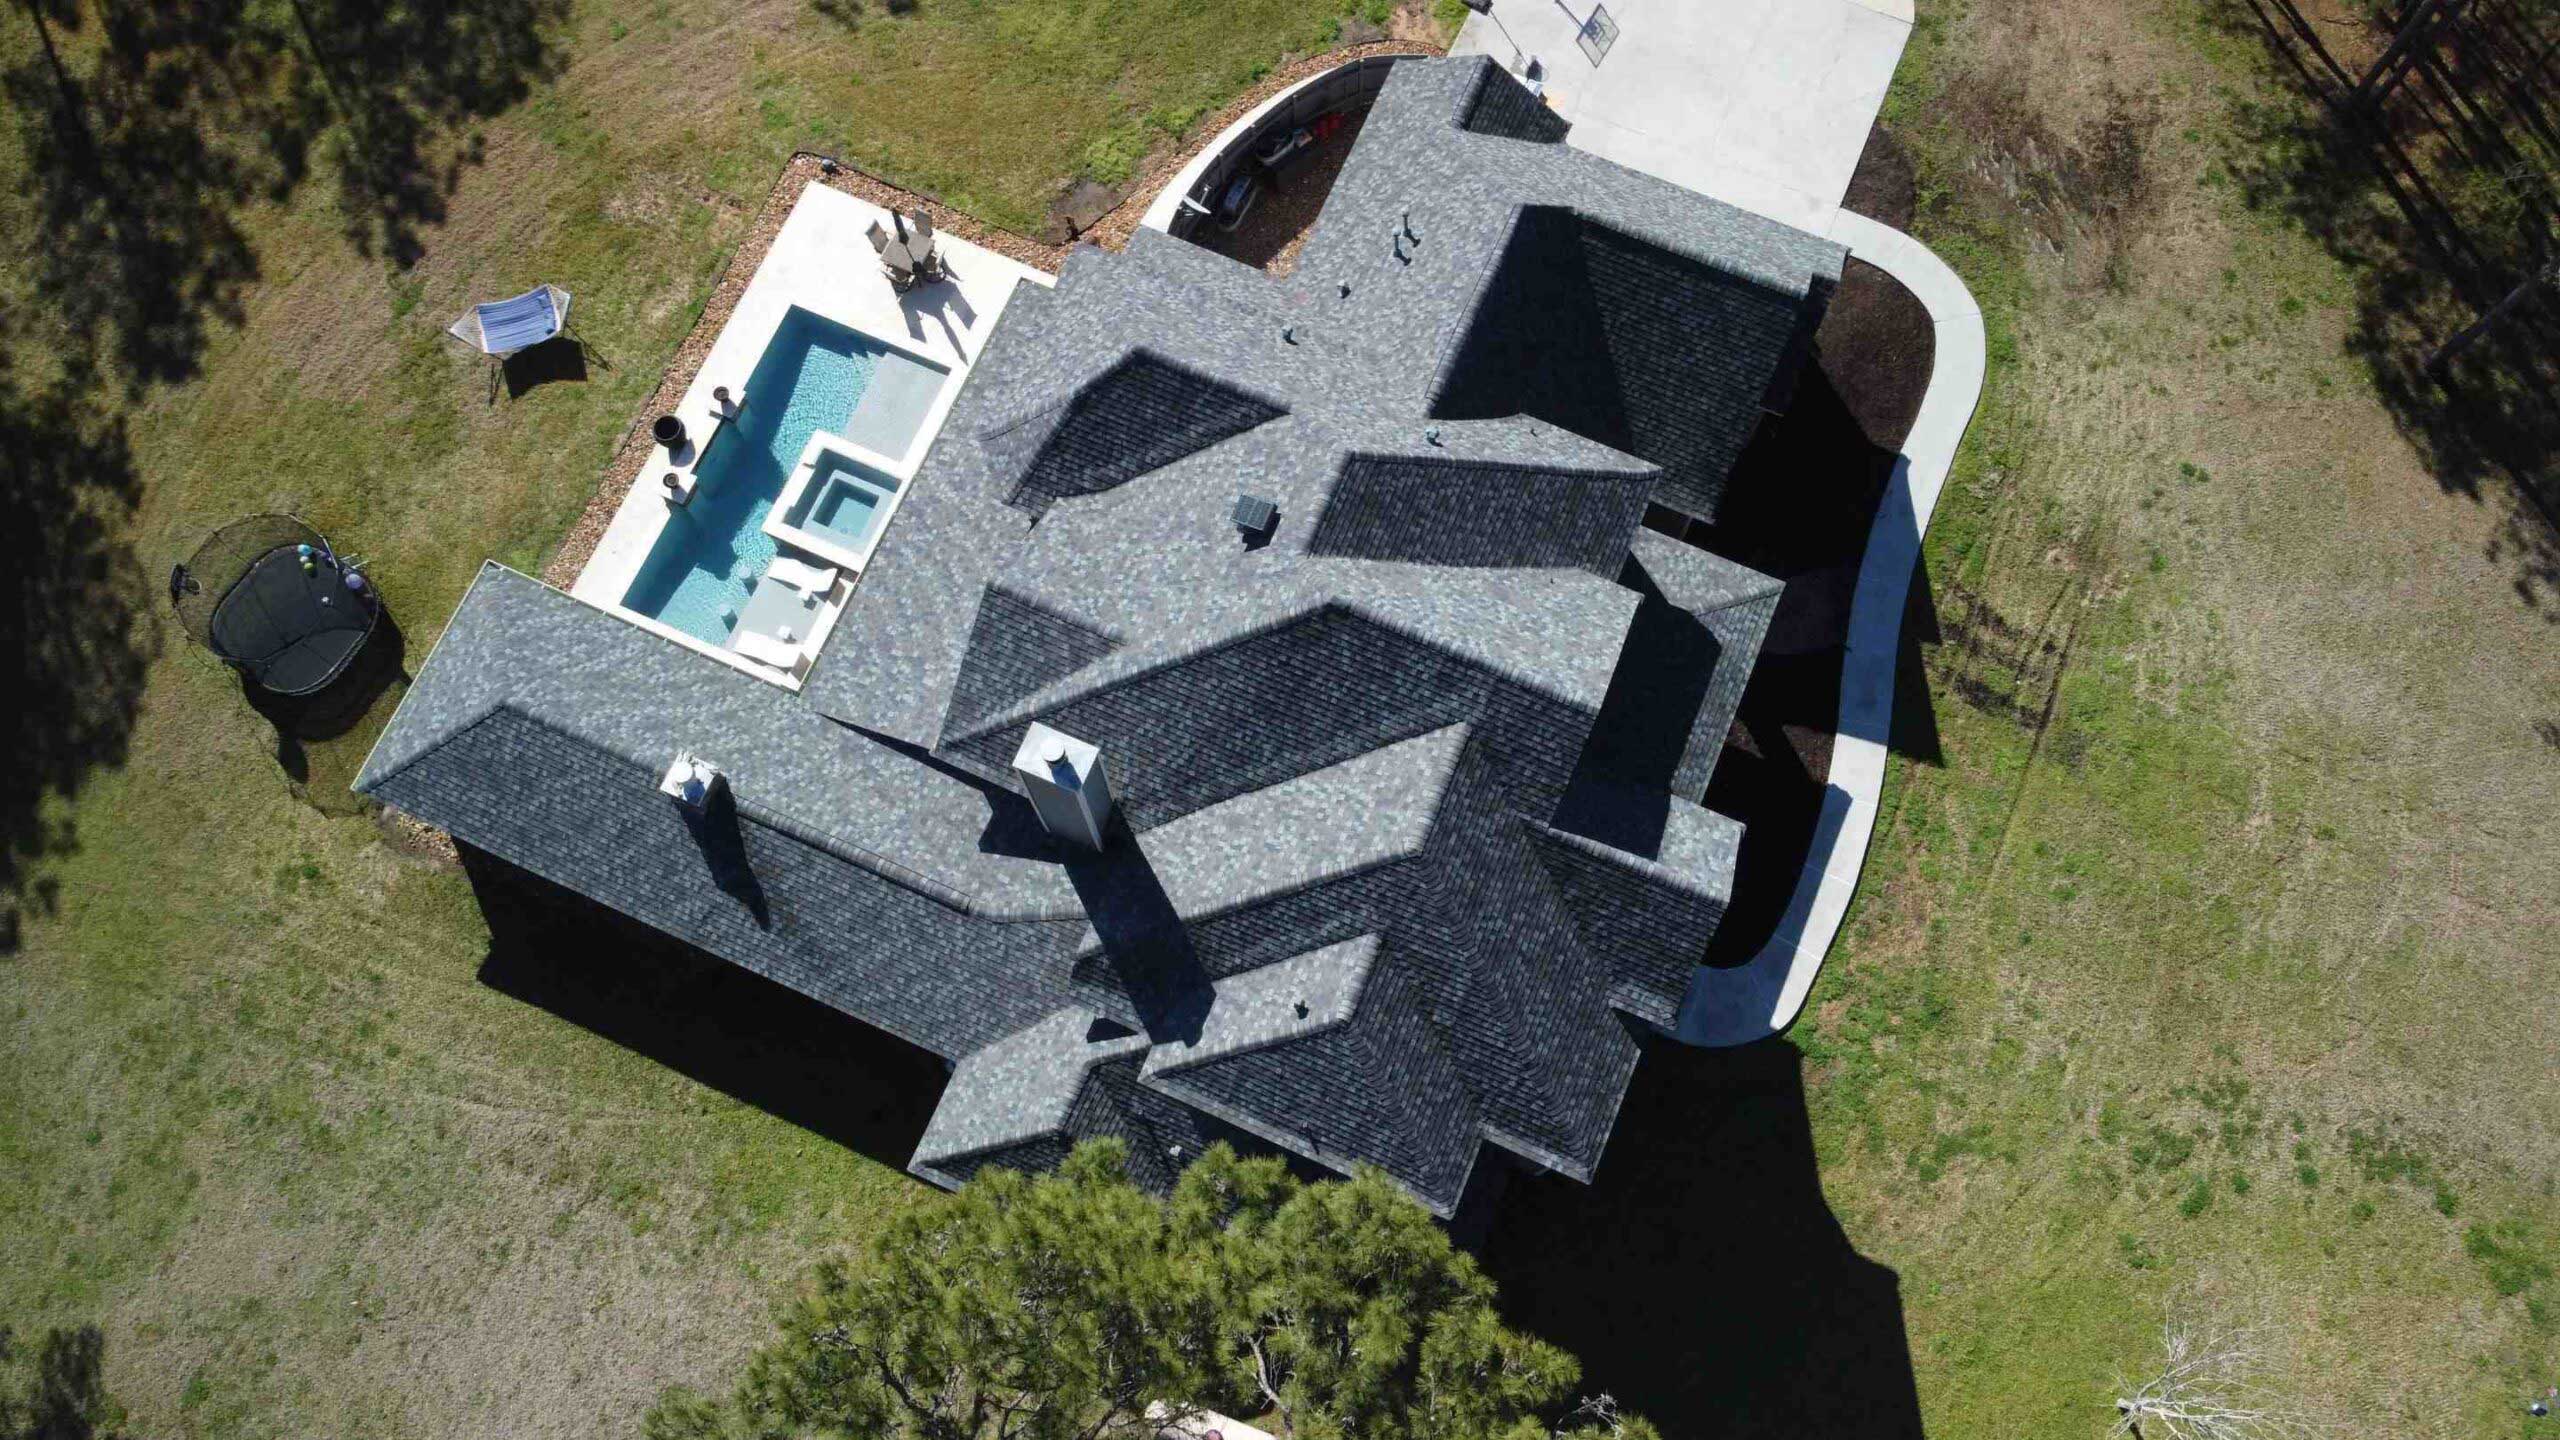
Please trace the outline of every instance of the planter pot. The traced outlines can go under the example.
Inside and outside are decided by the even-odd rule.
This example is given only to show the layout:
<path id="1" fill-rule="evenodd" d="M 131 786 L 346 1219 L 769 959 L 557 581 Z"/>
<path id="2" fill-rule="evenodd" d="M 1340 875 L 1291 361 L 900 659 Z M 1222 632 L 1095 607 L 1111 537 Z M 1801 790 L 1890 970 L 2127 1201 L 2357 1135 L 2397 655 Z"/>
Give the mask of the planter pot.
<path id="1" fill-rule="evenodd" d="M 652 432 L 656 442 L 672 452 L 679 450 L 685 442 L 686 430 L 681 420 L 671 414 L 659 416 L 653 423 Z"/>

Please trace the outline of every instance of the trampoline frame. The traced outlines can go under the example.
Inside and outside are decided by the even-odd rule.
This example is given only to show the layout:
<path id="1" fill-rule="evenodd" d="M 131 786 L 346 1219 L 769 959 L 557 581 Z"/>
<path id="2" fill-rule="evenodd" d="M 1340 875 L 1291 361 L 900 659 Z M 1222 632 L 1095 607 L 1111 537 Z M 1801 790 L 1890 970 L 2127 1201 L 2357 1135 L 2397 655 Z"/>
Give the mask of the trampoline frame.
<path id="1" fill-rule="evenodd" d="M 318 530 L 290 515 L 261 514 L 235 521 L 210 535 L 187 560 L 173 567 L 169 582 L 170 598 L 190 638 L 267 692 L 289 698 L 315 694 L 337 681 L 373 641 L 383 609 L 378 593 L 360 567 L 342 559 Z M 232 601 L 265 565 L 282 553 L 304 548 L 341 583 L 334 592 L 357 602 L 365 621 L 347 650 L 314 679 L 297 685 L 277 685 L 271 678 L 279 660 L 321 629 L 312 629 L 261 657 L 236 653 L 217 638 L 217 624 Z M 342 576 L 356 574 L 365 580 L 362 590 L 344 588 Z"/>

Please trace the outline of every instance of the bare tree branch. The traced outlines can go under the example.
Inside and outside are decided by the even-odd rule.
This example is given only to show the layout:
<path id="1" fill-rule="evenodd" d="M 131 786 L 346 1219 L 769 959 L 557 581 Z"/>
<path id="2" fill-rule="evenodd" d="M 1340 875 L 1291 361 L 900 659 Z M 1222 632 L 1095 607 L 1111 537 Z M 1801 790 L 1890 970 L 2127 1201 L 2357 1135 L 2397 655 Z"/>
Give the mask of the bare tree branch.
<path id="1" fill-rule="evenodd" d="M 2306 1440 L 2322 1430 L 2303 1409 L 2266 1386 L 2260 1378 L 2268 1366 L 2263 1333 L 2249 1326 L 2172 1318 L 2163 1325 L 2163 1363 L 2151 1378 L 2138 1385 L 2126 1384 L 2115 1400 L 2118 1419 L 2110 1434 L 2132 1440 Z"/>

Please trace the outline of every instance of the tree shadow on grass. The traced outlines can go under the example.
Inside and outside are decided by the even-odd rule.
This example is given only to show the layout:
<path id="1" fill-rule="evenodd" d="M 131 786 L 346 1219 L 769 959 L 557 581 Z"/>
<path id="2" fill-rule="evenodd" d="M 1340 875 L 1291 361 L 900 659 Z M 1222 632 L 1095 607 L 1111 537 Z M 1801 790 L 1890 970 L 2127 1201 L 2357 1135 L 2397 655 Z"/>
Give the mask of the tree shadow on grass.
<path id="1" fill-rule="evenodd" d="M 1509 1319 L 1582 1357 L 1586 1392 L 1604 1392 L 1678 1437 L 1859 1437 L 1892 1440 L 1923 1434 L 1897 1275 L 1855 1252 L 1824 1199 L 1805 1103 L 1801 1053 L 1787 1040 L 1770 1040 L 1731 1050 L 1699 1050 L 1663 1042 L 1648 1047 L 1593 1185 L 1547 1175 L 1513 1180 L 1481 1253 Z"/>
<path id="2" fill-rule="evenodd" d="M 23 259 L 65 336 L 90 338 L 132 394 L 195 374 L 213 324 L 234 325 L 259 266 L 241 214 L 251 204 L 286 201 L 319 161 L 334 177 L 348 237 L 360 252 L 408 265 L 422 253 L 421 227 L 438 222 L 462 168 L 478 159 L 478 139 L 454 131 L 519 100 L 557 64 L 548 42 L 567 0 L 290 0 L 282 7 L 256 7 L 243 0 L 100 0 L 93 8 L 64 0 L 28 0 L 19 13 L 36 38 L 31 53 L 0 76 L 26 163 L 30 227 Z"/>
<path id="3" fill-rule="evenodd" d="M 91 404 L 88 386 L 77 378 L 59 380 L 32 392 L 22 388 L 0 352 L 0 475 L 11 517 L 9 563 L 18 596 L 0 618 L 10 663 L 6 765 L 0 773 L 0 955 L 18 950 L 23 914 L 50 912 L 55 896 L 41 863 L 77 848 L 74 824 L 64 806 L 96 768 L 122 763 L 158 634 L 143 611 L 152 592 L 122 535 L 141 491 L 123 421 Z"/>
<path id="4" fill-rule="evenodd" d="M 313 63 L 297 71 L 304 84 L 298 102 L 302 142 L 321 149 L 335 174 L 348 238 L 363 254 L 379 253 L 406 267 L 421 254 L 420 226 L 439 223 L 462 170 L 484 158 L 476 133 L 447 144 L 450 132 L 517 103 L 562 63 L 548 38 L 569 13 L 568 0 L 433 0 L 391 5 L 380 0 L 288 0 L 305 54 Z"/>
<path id="5" fill-rule="evenodd" d="M 913 1154 L 948 1077 L 941 1058 L 531 874 L 497 857 L 464 844 L 460 858 L 490 929 L 489 951 L 478 972 L 481 982 L 837 1144 L 901 1170 Z"/>
<path id="6" fill-rule="evenodd" d="M 19 592 L 4 625 L 12 661 L 11 762 L 0 784 L 0 954 L 18 948 L 23 914 L 52 904 L 36 863 L 75 844 L 63 804 L 97 767 L 120 764 L 157 636 L 143 612 L 151 594 L 124 539 L 140 489 L 117 404 L 197 374 L 213 327 L 237 323 L 259 266 L 241 216 L 251 205 L 288 200 L 318 156 L 334 173 L 357 248 L 407 263 L 473 147 L 445 130 L 519 100 L 553 62 L 547 38 L 567 0 L 288 0 L 281 8 L 231 0 L 27 0 L 10 11 L 32 36 L 0 76 L 26 175 L 7 215 L 32 305 L 0 319 L 0 439 Z"/>
<path id="7" fill-rule="evenodd" d="M 32 1346 L 0 1323 L 0 1423 L 8 1436 L 35 1440 L 112 1440 L 126 1433 L 122 1428 L 123 1410 L 108 1393 L 103 1376 L 104 1337 L 96 1324 L 48 1329 Z"/>
<path id="8" fill-rule="evenodd" d="M 2512 192 L 2494 171 L 2426 138 L 2441 124 L 2416 108 L 2414 87 L 2370 119 L 2333 103 L 2343 92 L 2325 55 L 2310 51 L 2284 0 L 2252 0 L 2211 12 L 2226 31 L 2264 49 L 2271 90 L 2234 104 L 2226 164 L 2246 203 L 2298 225 L 2347 268 L 2357 286 L 2347 348 L 2367 372 L 2381 401 L 2444 489 L 2500 508 L 2488 556 L 2511 570 L 2514 588 L 2525 605 L 2560 623 L 2560 326 L 2560 299 L 2549 287 L 2510 311 L 2443 369 L 2430 368 L 2439 347 L 2549 259 L 2551 217 Z"/>

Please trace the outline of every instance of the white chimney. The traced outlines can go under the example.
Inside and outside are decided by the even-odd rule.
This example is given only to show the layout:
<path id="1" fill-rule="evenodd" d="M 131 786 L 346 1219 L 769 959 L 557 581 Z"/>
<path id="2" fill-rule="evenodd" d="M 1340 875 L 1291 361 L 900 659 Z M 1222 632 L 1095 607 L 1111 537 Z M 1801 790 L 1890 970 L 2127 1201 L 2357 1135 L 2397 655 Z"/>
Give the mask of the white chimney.
<path id="1" fill-rule="evenodd" d="M 1055 836 L 1093 850 L 1102 849 L 1114 802 L 1105 766 L 1098 748 L 1035 721 L 1030 725 L 1012 764 L 1045 827 Z"/>
<path id="2" fill-rule="evenodd" d="M 720 771 L 708 762 L 688 752 L 679 752 L 663 778 L 659 789 L 686 809 L 698 814 L 706 810 L 719 787 L 724 783 Z"/>

